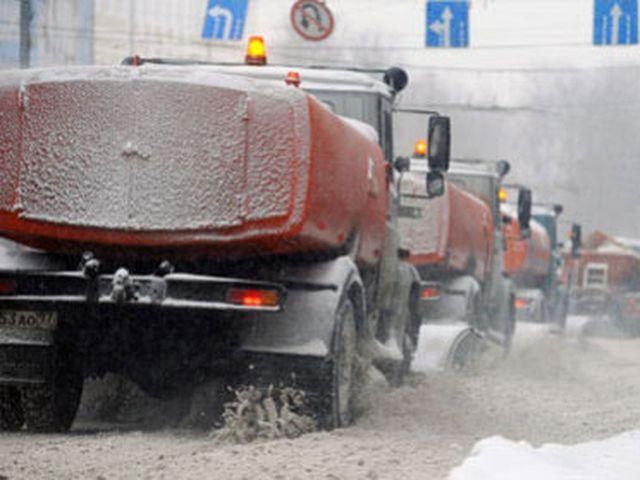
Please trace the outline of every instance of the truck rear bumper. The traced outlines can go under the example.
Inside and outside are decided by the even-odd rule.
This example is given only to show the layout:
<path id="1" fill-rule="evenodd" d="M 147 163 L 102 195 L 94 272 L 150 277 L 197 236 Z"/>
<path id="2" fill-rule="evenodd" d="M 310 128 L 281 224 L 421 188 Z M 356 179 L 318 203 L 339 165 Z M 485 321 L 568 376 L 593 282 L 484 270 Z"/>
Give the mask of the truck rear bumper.
<path id="1" fill-rule="evenodd" d="M 0 273 L 0 281 L 4 286 L 5 293 L 0 296 L 0 310 L 11 309 L 21 305 L 28 305 L 40 310 L 39 305 L 94 306 L 117 306 L 132 309 L 149 307 L 182 310 L 237 311 L 254 311 L 276 312 L 282 309 L 286 295 L 286 289 L 282 284 L 212 276 L 183 274 L 153 275 L 130 275 L 128 271 L 121 269 L 114 274 L 90 277 L 78 271 L 66 272 L 28 272 Z M 253 297 L 241 293 L 256 293 Z M 3 321 L 0 317 L 0 328 Z"/>
<path id="2" fill-rule="evenodd" d="M 0 289 L 0 346 L 25 341 L 69 349 L 82 357 L 85 376 L 114 372 L 127 374 L 135 381 L 157 384 L 168 383 L 176 384 L 207 372 L 226 374 L 242 364 L 242 357 L 266 355 L 271 358 L 283 358 L 283 365 L 296 359 L 310 359 L 312 363 L 326 361 L 334 331 L 335 313 L 340 299 L 350 286 L 360 281 L 356 267 L 348 257 L 340 257 L 329 261 L 313 264 L 290 265 L 262 277 L 283 279 L 278 281 L 257 281 L 199 275 L 169 274 L 163 277 L 130 275 L 126 282 L 116 282 L 117 273 L 89 278 L 82 272 L 0 272 L 0 285 L 14 287 Z M 233 303 L 240 297 L 228 295 L 231 289 L 275 294 L 278 301 L 262 304 L 251 298 L 244 304 Z"/>

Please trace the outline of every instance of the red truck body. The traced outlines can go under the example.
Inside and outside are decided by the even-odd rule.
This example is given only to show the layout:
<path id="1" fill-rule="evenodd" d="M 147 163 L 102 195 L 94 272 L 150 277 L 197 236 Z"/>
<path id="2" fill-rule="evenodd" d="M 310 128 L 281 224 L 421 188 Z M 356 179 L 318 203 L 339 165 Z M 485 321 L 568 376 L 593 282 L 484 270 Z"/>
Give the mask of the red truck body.
<path id="1" fill-rule="evenodd" d="M 402 204 L 405 214 L 399 223 L 403 248 L 409 252 L 408 260 L 418 268 L 435 269 L 449 273 L 470 274 L 480 281 L 484 281 L 489 272 L 492 256 L 493 234 L 491 210 L 486 203 L 449 182 L 442 197 L 429 199 L 424 192 L 424 172 L 409 172 L 404 175 L 402 183 Z"/>
<path id="2" fill-rule="evenodd" d="M 518 220 L 512 209 L 505 205 L 501 205 L 501 214 L 510 220 L 504 224 L 504 233 L 506 244 L 504 258 L 505 270 L 519 287 L 532 288 L 542 288 L 548 275 L 551 258 L 551 241 L 544 227 L 534 220 L 530 221 L 530 234 L 529 238 L 523 238 Z"/>
<path id="3" fill-rule="evenodd" d="M 631 252 L 616 252 L 612 251 L 608 252 L 590 251 L 586 250 L 581 252 L 577 267 L 577 278 L 580 286 L 584 285 L 584 279 L 588 266 L 595 264 L 603 264 L 607 266 L 607 284 L 609 288 L 627 290 L 634 285 L 638 285 L 640 278 L 640 258 Z"/>
<path id="4" fill-rule="evenodd" d="M 0 84 L 0 170 L 0 234 L 30 246 L 56 252 L 72 253 L 91 250 L 100 255 L 155 252 L 169 258 L 173 252 L 219 258 L 316 252 L 338 249 L 351 238 L 358 238 L 357 262 L 370 265 L 378 262 L 383 250 L 389 194 L 384 158 L 370 127 L 336 116 L 314 98 L 295 88 L 271 88 L 248 79 L 226 77 L 219 73 L 174 66 L 146 68 L 86 68 L 13 73 Z"/>
<path id="5" fill-rule="evenodd" d="M 573 273 L 573 283 L 579 287 L 589 287 L 589 283 L 585 277 L 590 267 L 594 265 L 606 265 L 606 276 L 603 280 L 603 284 L 607 289 L 620 291 L 629 290 L 638 290 L 640 286 L 640 255 L 624 245 L 618 243 L 615 239 L 601 232 L 595 232 L 586 240 L 578 258 L 574 259 L 567 255 L 565 259 L 562 278 L 564 282 L 568 282 L 569 272 Z"/>

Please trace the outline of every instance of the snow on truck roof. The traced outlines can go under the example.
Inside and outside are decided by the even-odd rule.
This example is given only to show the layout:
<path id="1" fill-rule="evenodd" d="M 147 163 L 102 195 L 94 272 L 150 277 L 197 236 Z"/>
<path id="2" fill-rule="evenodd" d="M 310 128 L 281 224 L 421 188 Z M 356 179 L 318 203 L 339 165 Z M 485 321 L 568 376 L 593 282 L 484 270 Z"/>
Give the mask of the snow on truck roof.
<path id="1" fill-rule="evenodd" d="M 448 173 L 464 175 L 491 176 L 499 178 L 500 176 L 498 161 L 497 161 L 462 159 L 451 159 Z M 425 172 L 429 171 L 428 159 L 424 158 L 411 157 L 410 160 L 410 167 L 411 171 L 420 172 Z"/>
<path id="2" fill-rule="evenodd" d="M 393 92 L 388 85 L 367 73 L 340 69 L 285 66 L 262 66 L 232 65 L 212 65 L 206 67 L 232 75 L 239 75 L 262 80 L 284 84 L 287 74 L 293 70 L 301 76 L 301 87 L 306 90 L 322 90 L 373 93 L 391 97 Z"/>
<path id="3" fill-rule="evenodd" d="M 126 66 L 76 66 L 37 68 L 26 70 L 6 70 L 0 80 L 0 86 L 22 80 L 33 81 L 64 81 L 71 77 L 75 79 L 82 78 L 96 80 L 109 80 L 120 74 L 124 76 L 134 68 L 143 76 L 149 76 L 161 71 L 164 75 L 173 76 L 183 81 L 204 81 L 212 73 L 272 84 L 286 87 L 285 78 L 291 70 L 300 74 L 303 90 L 314 90 L 374 93 L 392 98 L 392 89 L 385 83 L 364 72 L 338 69 L 320 68 L 298 68 L 294 66 L 248 66 L 243 64 L 233 65 L 220 64 L 158 63 L 149 62 L 136 67 Z"/>
<path id="4" fill-rule="evenodd" d="M 547 216 L 551 216 L 556 217 L 559 215 L 554 209 L 554 205 L 550 204 L 533 204 L 532 209 L 532 214 L 534 215 Z"/>
<path id="5" fill-rule="evenodd" d="M 449 173 L 454 174 L 471 175 L 500 177 L 499 161 L 493 161 L 474 159 L 452 159 L 450 163 Z"/>

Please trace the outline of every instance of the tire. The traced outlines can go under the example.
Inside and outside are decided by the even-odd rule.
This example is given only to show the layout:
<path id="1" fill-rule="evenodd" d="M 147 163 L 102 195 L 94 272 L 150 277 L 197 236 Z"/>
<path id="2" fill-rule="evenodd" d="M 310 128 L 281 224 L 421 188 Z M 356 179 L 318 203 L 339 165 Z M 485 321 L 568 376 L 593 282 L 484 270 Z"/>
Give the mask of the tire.
<path id="1" fill-rule="evenodd" d="M 22 406 L 24 410 L 25 422 L 29 431 L 43 433 L 61 433 L 69 430 L 75 418 L 78 408 L 82 391 L 83 383 L 82 371 L 77 359 L 68 354 L 61 353 L 58 357 L 58 361 L 53 379 L 47 383 L 22 387 Z"/>
<path id="2" fill-rule="evenodd" d="M 359 383 L 357 361 L 357 337 L 355 308 L 353 302 L 346 296 L 341 302 L 336 312 L 335 329 L 329 366 L 329 377 L 327 383 L 329 387 L 329 395 L 327 409 L 325 413 L 324 424 L 325 428 L 330 429 L 345 427 L 353 423 L 354 419 L 354 404 L 356 389 Z"/>
<path id="3" fill-rule="evenodd" d="M 20 392 L 16 387 L 4 386 L 0 386 L 0 431 L 7 431 L 12 432 L 19 431 L 22 427 L 24 423 L 24 413 L 22 408 Z"/>
<path id="4" fill-rule="evenodd" d="M 481 347 L 480 343 L 482 340 L 471 330 L 467 330 L 458 336 L 451 347 L 449 358 L 447 360 L 447 367 L 452 370 L 456 371 L 465 372 L 472 371 L 477 365 Z"/>

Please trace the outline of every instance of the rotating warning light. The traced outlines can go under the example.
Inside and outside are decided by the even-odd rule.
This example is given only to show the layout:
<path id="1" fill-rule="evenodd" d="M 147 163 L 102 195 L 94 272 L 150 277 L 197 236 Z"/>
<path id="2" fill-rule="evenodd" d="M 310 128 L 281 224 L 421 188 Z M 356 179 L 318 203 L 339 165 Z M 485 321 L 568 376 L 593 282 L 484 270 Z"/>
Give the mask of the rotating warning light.
<path id="1" fill-rule="evenodd" d="M 249 65 L 255 65 L 259 66 L 267 64 L 267 58 L 266 47 L 264 39 L 262 36 L 251 36 L 248 41 L 246 55 L 245 59 L 245 63 Z"/>
<path id="2" fill-rule="evenodd" d="M 299 87 L 301 83 L 301 77 L 299 72 L 293 71 L 289 71 L 286 76 L 285 79 L 285 83 L 292 86 Z"/>
<path id="3" fill-rule="evenodd" d="M 425 158 L 427 154 L 427 141 L 422 139 L 417 141 L 414 147 L 414 156 L 418 158 Z"/>

